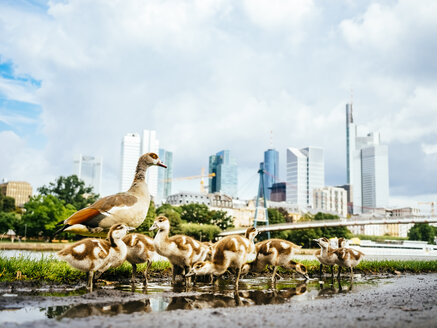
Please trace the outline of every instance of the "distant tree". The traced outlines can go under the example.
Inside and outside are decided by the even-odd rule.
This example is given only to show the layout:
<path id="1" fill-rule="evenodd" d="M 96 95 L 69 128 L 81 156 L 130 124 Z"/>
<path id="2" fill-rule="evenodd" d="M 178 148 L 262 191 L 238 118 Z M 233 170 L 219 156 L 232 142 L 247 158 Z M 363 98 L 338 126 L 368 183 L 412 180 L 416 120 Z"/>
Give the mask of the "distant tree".
<path id="1" fill-rule="evenodd" d="M 54 182 L 49 183 L 49 186 L 43 186 L 38 188 L 38 192 L 43 196 L 52 195 L 58 198 L 62 201 L 64 205 L 70 204 L 73 205 L 76 210 L 79 210 L 93 203 L 98 199 L 99 195 L 93 193 L 93 188 L 90 186 L 85 186 L 85 182 L 81 180 L 75 175 L 65 177 L 61 176 Z"/>
<path id="2" fill-rule="evenodd" d="M 181 206 L 182 210 L 181 213 L 181 217 L 182 221 L 187 222 L 189 222 L 201 224 L 209 224 L 210 222 L 210 215 L 208 206 L 204 204 L 187 204 Z"/>
<path id="3" fill-rule="evenodd" d="M 281 207 L 277 209 L 282 215 L 284 218 L 286 222 L 292 222 L 293 216 L 288 213 L 288 212 L 285 208 Z"/>
<path id="4" fill-rule="evenodd" d="M 0 212 L 14 212 L 16 209 L 15 200 L 14 198 L 9 196 L 5 196 L 0 194 Z"/>
<path id="5" fill-rule="evenodd" d="M 221 230 L 218 226 L 214 225 L 204 224 L 189 223 L 185 223 L 181 225 L 183 235 L 184 234 L 190 236 L 200 241 L 214 241 L 215 239 L 221 231 Z"/>
<path id="6" fill-rule="evenodd" d="M 17 232 L 21 224 L 21 219 L 19 215 L 15 213 L 7 212 L 0 212 L 0 234 L 6 233 L 10 228 L 16 232 Z"/>
<path id="7" fill-rule="evenodd" d="M 316 220 L 339 220 L 339 216 L 337 215 L 330 214 L 326 213 L 318 212 L 314 217 L 313 219 Z"/>
<path id="8" fill-rule="evenodd" d="M 31 198 L 24 206 L 26 210 L 22 217 L 22 223 L 19 229 L 24 230 L 24 225 L 27 225 L 27 235 L 33 237 L 51 237 L 57 229 L 56 224 L 61 221 L 67 218 L 77 210 L 70 204 L 64 206 L 63 202 L 53 195 L 38 195 Z M 20 235 L 25 232 L 20 231 Z"/>
<path id="9" fill-rule="evenodd" d="M 229 215 L 228 214 L 227 212 L 220 210 L 212 210 L 214 211 L 209 211 L 209 220 L 208 224 L 214 225 L 218 227 L 222 230 L 225 230 L 229 228 L 233 227 L 233 217 Z"/>
<path id="10" fill-rule="evenodd" d="M 312 248 L 317 247 L 313 240 L 321 237 L 332 238 L 338 238 L 343 237 L 348 239 L 352 237 L 352 234 L 347 227 L 341 226 L 335 227 L 311 228 L 306 229 L 292 230 L 288 231 L 286 238 L 287 239 L 297 244 L 307 248 L 312 246 Z M 339 216 L 320 212 L 313 216 L 307 214 L 305 218 L 306 221 L 311 220 L 317 221 L 324 220 L 338 220 Z"/>
<path id="11" fill-rule="evenodd" d="M 417 223 L 409 230 L 408 235 L 408 239 L 411 240 L 417 240 L 426 241 L 433 244 L 435 243 L 434 239 L 437 234 L 437 228 L 424 223 Z"/>

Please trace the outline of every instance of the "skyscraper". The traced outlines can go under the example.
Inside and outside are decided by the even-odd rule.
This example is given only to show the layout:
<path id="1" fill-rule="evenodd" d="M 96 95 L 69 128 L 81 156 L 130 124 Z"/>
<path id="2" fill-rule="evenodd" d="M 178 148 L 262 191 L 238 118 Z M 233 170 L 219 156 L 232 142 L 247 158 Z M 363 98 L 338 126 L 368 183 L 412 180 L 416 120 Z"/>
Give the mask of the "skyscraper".
<path id="1" fill-rule="evenodd" d="M 217 192 L 221 192 L 230 196 L 235 197 L 237 196 L 238 180 L 238 169 L 236 161 L 233 157 L 230 156 L 230 150 L 224 150 L 216 154 L 209 157 L 209 173 L 215 173 L 215 177 L 209 179 L 209 192 L 212 193 Z"/>
<path id="2" fill-rule="evenodd" d="M 274 183 L 279 182 L 279 152 L 274 149 L 269 149 L 264 152 L 264 168 L 266 172 L 264 175 L 264 181 L 266 189 L 266 199 L 270 200 L 271 193 L 271 189 Z"/>
<path id="3" fill-rule="evenodd" d="M 388 158 L 388 146 L 380 143 L 380 134 L 376 132 L 371 132 L 364 136 L 358 136 L 358 126 L 353 122 L 352 109 L 352 104 L 346 104 L 346 143 L 347 181 L 351 188 L 353 207 L 353 213 L 360 213 L 370 211 L 374 208 L 385 207 L 388 205 L 389 197 L 389 181 Z"/>
<path id="4" fill-rule="evenodd" d="M 146 153 L 152 152 L 158 154 L 159 152 L 159 142 L 156 137 L 156 130 L 143 130 L 143 136 L 141 144 L 141 153 L 139 156 Z M 158 191 L 158 166 L 153 166 L 147 169 L 147 173 L 146 180 L 150 194 L 154 197 L 157 197 Z"/>
<path id="5" fill-rule="evenodd" d="M 78 177 L 80 179 L 84 181 L 86 186 L 93 186 L 93 192 L 97 194 L 101 194 L 102 159 L 91 156 L 86 156 L 79 154 L 77 158 L 74 159 L 74 172 Z"/>
<path id="6" fill-rule="evenodd" d="M 141 155 L 145 153 L 152 152 L 158 154 L 159 150 L 159 142 L 156 138 L 156 131 L 152 130 L 143 130 L 142 139 L 138 133 L 129 133 L 123 138 L 121 155 L 122 159 L 121 170 L 121 191 L 125 191 L 130 187 L 133 180 L 138 160 Z M 146 180 L 150 194 L 154 197 L 156 197 L 158 192 L 158 166 L 152 166 L 147 171 Z"/>
<path id="7" fill-rule="evenodd" d="M 163 170 L 158 170 L 158 188 L 157 201 L 160 202 L 164 201 L 171 193 L 172 182 L 171 180 L 173 177 L 172 167 L 173 165 L 173 153 L 160 148 L 158 154 L 161 160 L 167 165 L 167 169 Z"/>
<path id="8" fill-rule="evenodd" d="M 141 139 L 139 133 L 130 133 L 123 137 L 121 151 L 121 172 L 120 187 L 120 191 L 125 191 L 129 189 L 133 181 L 135 173 L 137 163 L 140 155 Z"/>
<path id="9" fill-rule="evenodd" d="M 286 198 L 287 202 L 304 207 L 312 206 L 313 202 L 313 189 L 324 187 L 324 160 L 323 149 L 315 147 L 309 147 L 301 149 L 291 148 L 291 147 L 287 149 L 287 175 Z"/>

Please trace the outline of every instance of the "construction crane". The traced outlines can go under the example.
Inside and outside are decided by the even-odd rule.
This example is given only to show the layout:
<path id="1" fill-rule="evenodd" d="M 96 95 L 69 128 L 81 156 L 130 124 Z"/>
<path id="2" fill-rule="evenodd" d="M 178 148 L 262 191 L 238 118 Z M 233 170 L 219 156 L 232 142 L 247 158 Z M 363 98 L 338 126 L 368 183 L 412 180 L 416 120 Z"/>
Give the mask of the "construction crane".
<path id="1" fill-rule="evenodd" d="M 431 209 L 431 216 L 435 216 L 435 202 L 433 201 L 430 201 L 426 202 L 418 202 L 418 204 L 423 205 L 430 205 Z"/>
<path id="2" fill-rule="evenodd" d="M 201 168 L 201 174 L 199 175 L 183 177 L 179 177 L 170 179 L 165 179 L 162 181 L 167 182 L 181 180 L 187 180 L 200 179 L 200 192 L 202 193 L 206 193 L 205 188 L 206 187 L 205 185 L 204 178 L 212 178 L 216 176 L 216 174 L 215 173 L 205 174 L 205 169 L 203 168 Z"/>

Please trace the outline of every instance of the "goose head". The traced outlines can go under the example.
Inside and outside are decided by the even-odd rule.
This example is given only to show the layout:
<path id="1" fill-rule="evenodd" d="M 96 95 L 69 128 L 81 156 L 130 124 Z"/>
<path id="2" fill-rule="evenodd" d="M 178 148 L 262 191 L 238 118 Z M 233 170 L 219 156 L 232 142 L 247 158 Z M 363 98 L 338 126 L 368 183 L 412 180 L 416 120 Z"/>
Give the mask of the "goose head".
<path id="1" fill-rule="evenodd" d="M 160 166 L 166 168 L 168 167 L 163 163 L 161 161 L 156 153 L 151 152 L 149 153 L 143 154 L 140 158 L 138 162 L 138 164 L 141 164 L 141 166 L 155 166 L 153 165 Z"/>
<path id="2" fill-rule="evenodd" d="M 170 229 L 170 223 L 167 217 L 163 216 L 160 216 L 156 218 L 153 224 L 149 229 L 149 230 L 153 230 L 157 229 L 160 231 L 169 231 Z"/>
<path id="3" fill-rule="evenodd" d="M 212 272 L 211 267 L 212 263 L 209 261 L 202 261 L 194 264 L 190 271 L 186 276 L 189 277 L 195 275 L 207 275 L 211 273 Z"/>
<path id="4" fill-rule="evenodd" d="M 341 237 L 342 238 L 338 238 L 338 248 L 341 248 L 346 247 L 347 241 L 345 238 Z"/>
<path id="5" fill-rule="evenodd" d="M 257 234 L 258 234 L 258 230 L 257 229 L 253 227 L 249 227 L 246 231 L 245 233 L 245 237 L 250 240 L 253 241 Z"/>
<path id="6" fill-rule="evenodd" d="M 317 242 L 317 243 L 320 247 L 327 248 L 329 247 L 329 240 L 325 237 L 321 237 L 323 238 L 313 239 L 313 241 Z"/>
<path id="7" fill-rule="evenodd" d="M 290 260 L 287 266 L 290 269 L 294 270 L 301 275 L 307 280 L 309 280 L 310 279 L 306 268 L 303 264 L 298 263 L 292 260 Z"/>
<path id="8" fill-rule="evenodd" d="M 126 235 L 129 231 L 135 229 L 122 224 L 114 224 L 110 229 L 108 233 L 108 238 L 110 241 L 112 246 L 114 246 L 115 243 L 114 242 L 115 240 L 119 240 L 126 236 Z"/>

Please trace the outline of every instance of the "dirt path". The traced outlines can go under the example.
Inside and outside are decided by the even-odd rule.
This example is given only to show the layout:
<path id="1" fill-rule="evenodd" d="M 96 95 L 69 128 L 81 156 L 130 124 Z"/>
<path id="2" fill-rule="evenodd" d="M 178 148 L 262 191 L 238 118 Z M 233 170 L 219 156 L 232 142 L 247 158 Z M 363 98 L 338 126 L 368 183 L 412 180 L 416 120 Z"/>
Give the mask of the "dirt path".
<path id="1" fill-rule="evenodd" d="M 314 300 L 305 299 L 301 300 L 293 298 L 287 303 L 274 305 L 244 306 L 233 308 L 216 308 L 189 310 L 179 310 L 164 312 L 121 314 L 110 316 L 92 316 L 72 319 L 66 318 L 60 320 L 48 319 L 30 322 L 20 325 L 11 323 L 5 325 L 5 328 L 16 327 L 84 327 L 88 328 L 95 327 L 203 327 L 249 327 L 253 328 L 262 327 L 402 327 L 437 327 L 437 274 L 423 274 L 421 275 L 409 275 L 391 278 L 378 286 L 352 293 L 338 294 L 330 298 L 325 298 Z M 95 302 L 101 298 L 121 296 L 115 291 L 111 291 L 107 296 L 104 292 L 75 297 L 82 302 L 86 299 L 90 302 Z M 125 297 L 130 297 L 134 300 L 138 300 L 145 295 L 128 293 Z M 32 298 L 15 300 L 22 304 L 32 304 Z M 52 300 L 47 298 L 39 300 L 42 307 Z"/>

